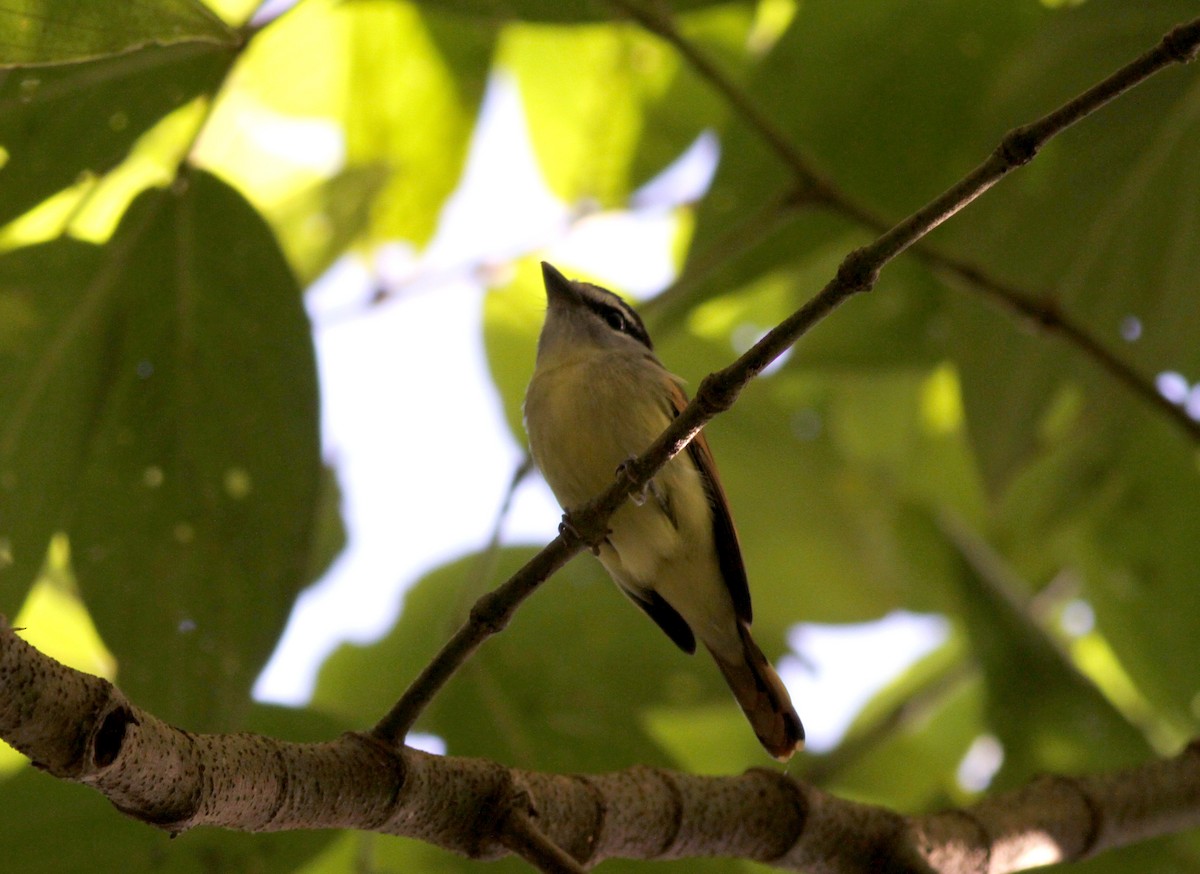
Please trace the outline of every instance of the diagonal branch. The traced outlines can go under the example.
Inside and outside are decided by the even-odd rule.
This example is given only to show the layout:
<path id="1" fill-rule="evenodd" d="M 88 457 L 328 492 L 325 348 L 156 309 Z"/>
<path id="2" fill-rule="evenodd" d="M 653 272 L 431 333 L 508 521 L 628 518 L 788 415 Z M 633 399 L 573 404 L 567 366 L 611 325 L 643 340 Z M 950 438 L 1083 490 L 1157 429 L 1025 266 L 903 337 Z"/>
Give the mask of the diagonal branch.
<path id="1" fill-rule="evenodd" d="M 825 287 L 730 365 L 703 378 L 692 401 L 646 451 L 626 465 L 606 491 L 581 508 L 567 513 L 559 535 L 506 582 L 477 601 L 466 621 L 371 732 L 374 738 L 398 746 L 428 701 L 487 638 L 505 627 L 521 602 L 586 546 L 597 549 L 607 535 L 607 519 L 633 492 L 643 490 L 657 471 L 669 460 L 684 449 L 709 420 L 731 407 L 744 387 L 796 341 L 850 297 L 873 288 L 883 267 L 1016 169 L 1032 160 L 1042 146 L 1067 128 L 1167 66 L 1192 60 L 1200 49 L 1200 19 L 1172 30 L 1157 46 L 1046 116 L 1009 132 L 986 160 L 924 207 L 880 235 L 874 242 L 848 254 Z"/>
<path id="2" fill-rule="evenodd" d="M 889 223 L 855 201 L 820 174 L 805 155 L 769 117 L 762 112 L 747 93 L 736 84 L 678 30 L 667 9 L 635 0 L 608 0 L 615 7 L 672 46 L 714 88 L 770 148 L 794 176 L 797 184 L 792 200 L 819 203 L 881 234 L 888 229 Z M 913 254 L 935 269 L 956 277 L 1011 312 L 1064 339 L 1195 441 L 1200 442 L 1200 423 L 1161 395 L 1152 383 L 1058 307 L 992 277 L 975 266 L 937 251 L 923 242 L 912 244 Z M 1028 161 L 1046 140 L 1045 133 L 1064 129 L 1168 65 L 1194 61 L 1200 41 L 1200 23 L 1193 21 L 1169 31 L 1156 47 L 1035 124 L 1012 131 L 1000 146 L 1008 153 L 1000 161 L 1018 164 Z M 962 191 L 974 190 L 977 197 L 993 183 L 978 186 L 970 177 L 964 179 Z M 781 219 L 789 213 L 773 203 L 770 212 Z M 663 295 L 675 299 L 680 293 L 674 285 Z M 690 272 L 675 285 L 682 286 L 693 279 Z"/>

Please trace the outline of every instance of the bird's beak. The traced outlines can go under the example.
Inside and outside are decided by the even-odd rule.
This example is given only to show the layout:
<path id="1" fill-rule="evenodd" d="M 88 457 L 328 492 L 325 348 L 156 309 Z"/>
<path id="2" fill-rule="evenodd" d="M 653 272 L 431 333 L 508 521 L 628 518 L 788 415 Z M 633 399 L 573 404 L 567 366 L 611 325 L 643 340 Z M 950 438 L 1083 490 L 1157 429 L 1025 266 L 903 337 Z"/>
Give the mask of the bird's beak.
<path id="1" fill-rule="evenodd" d="M 577 302 L 579 297 L 573 286 L 573 283 L 551 264 L 543 260 L 542 265 L 543 276 L 548 302 L 553 304 L 556 300 L 565 303 Z"/>

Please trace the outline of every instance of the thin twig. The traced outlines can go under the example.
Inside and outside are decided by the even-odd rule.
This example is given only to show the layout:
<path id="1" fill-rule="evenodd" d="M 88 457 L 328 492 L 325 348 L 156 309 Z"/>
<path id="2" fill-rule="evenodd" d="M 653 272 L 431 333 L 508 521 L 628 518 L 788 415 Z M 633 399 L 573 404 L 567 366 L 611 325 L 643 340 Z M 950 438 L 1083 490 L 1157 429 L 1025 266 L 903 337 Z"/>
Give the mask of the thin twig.
<path id="1" fill-rule="evenodd" d="M 381 741 L 399 744 L 424 705 L 486 638 L 505 627 L 519 603 L 586 545 L 596 549 L 607 535 L 607 520 L 632 492 L 645 488 L 652 476 L 671 458 L 682 451 L 708 421 L 731 406 L 748 383 L 811 328 L 849 298 L 874 286 L 883 267 L 1014 169 L 1029 162 L 1045 143 L 1090 113 L 1170 64 L 1193 59 L 1200 45 L 1199 19 L 1170 32 L 1159 45 L 1068 103 L 1031 124 L 1011 131 L 983 163 L 920 210 L 879 236 L 874 242 L 848 254 L 825 287 L 730 365 L 703 378 L 693 400 L 644 453 L 629 463 L 605 492 L 581 508 L 567 513 L 559 535 L 503 585 L 479 598 L 468 619 L 372 732 Z"/>
<path id="2" fill-rule="evenodd" d="M 510 512 L 516 491 L 520 485 L 534 470 L 534 463 L 531 455 L 527 451 L 522 459 L 515 468 L 499 508 L 487 548 L 493 550 L 499 545 L 501 538 L 504 524 Z"/>
<path id="3" fill-rule="evenodd" d="M 585 870 L 581 864 L 547 837 L 536 825 L 527 813 L 514 811 L 506 819 L 499 836 L 501 843 L 515 854 L 521 857 L 545 874 L 584 874 Z"/>

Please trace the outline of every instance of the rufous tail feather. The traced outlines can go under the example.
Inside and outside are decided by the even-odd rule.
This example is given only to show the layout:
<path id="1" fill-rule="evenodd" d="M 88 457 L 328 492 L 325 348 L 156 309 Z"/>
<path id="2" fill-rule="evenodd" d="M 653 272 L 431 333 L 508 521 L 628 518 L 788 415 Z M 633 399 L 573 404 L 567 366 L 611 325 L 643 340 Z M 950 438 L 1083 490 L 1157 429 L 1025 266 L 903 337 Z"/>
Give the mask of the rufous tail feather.
<path id="1" fill-rule="evenodd" d="M 787 691 L 778 675 L 751 637 L 747 628 L 739 622 L 739 629 L 742 645 L 742 658 L 736 661 L 728 661 L 710 648 L 710 652 L 762 745 L 772 756 L 781 761 L 787 761 L 795 750 L 803 747 L 804 737 L 803 725 L 795 711 Z"/>

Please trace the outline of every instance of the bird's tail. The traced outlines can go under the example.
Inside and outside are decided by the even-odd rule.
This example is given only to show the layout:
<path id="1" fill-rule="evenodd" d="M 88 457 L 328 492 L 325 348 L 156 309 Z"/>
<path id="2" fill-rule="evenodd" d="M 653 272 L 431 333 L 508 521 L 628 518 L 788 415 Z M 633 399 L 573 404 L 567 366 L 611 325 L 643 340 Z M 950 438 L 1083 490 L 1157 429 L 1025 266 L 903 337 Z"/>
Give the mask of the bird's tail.
<path id="1" fill-rule="evenodd" d="M 742 647 L 741 658 L 728 659 L 709 647 L 710 652 L 762 745 L 772 756 L 781 761 L 788 760 L 796 749 L 802 748 L 804 740 L 804 728 L 794 709 L 787 691 L 776 672 L 751 637 L 747 627 L 739 622 L 739 631 Z"/>

